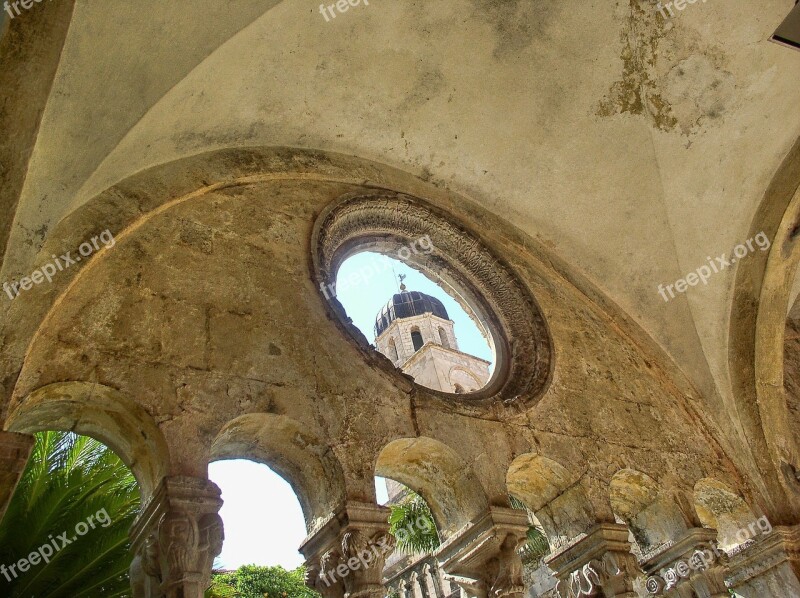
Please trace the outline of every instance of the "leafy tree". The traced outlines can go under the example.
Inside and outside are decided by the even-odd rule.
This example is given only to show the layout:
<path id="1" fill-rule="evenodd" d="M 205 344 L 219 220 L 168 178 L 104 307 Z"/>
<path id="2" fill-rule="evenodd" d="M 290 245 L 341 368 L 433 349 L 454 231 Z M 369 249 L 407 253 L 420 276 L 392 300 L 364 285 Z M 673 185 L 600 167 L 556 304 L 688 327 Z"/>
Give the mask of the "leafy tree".
<path id="1" fill-rule="evenodd" d="M 204 598 L 235 598 L 239 595 L 236 589 L 235 583 L 235 579 L 231 573 L 212 572 L 211 580 L 211 584 L 204 594 Z"/>
<path id="2" fill-rule="evenodd" d="M 288 572 L 280 566 L 272 567 L 264 567 L 252 565 L 246 565 L 233 572 L 212 574 L 212 583 L 206 594 L 206 598 L 320 598 L 318 594 L 306 586 L 304 581 L 305 571 L 303 567 Z"/>
<path id="3" fill-rule="evenodd" d="M 0 578 L 0 595 L 10 597 L 79 598 L 131 596 L 128 571 L 132 558 L 129 548 L 128 531 L 138 512 L 140 499 L 135 479 L 131 472 L 111 450 L 93 439 L 64 432 L 45 432 L 37 434 L 32 454 L 0 527 L 0 563 L 7 568 Z M 23 573 L 17 564 L 22 559 L 29 559 L 30 565 Z M 45 563 L 43 558 L 50 550 L 46 546 L 55 547 Z M 41 547 L 38 558 L 28 558 Z M 63 539 L 71 542 L 63 546 Z"/>

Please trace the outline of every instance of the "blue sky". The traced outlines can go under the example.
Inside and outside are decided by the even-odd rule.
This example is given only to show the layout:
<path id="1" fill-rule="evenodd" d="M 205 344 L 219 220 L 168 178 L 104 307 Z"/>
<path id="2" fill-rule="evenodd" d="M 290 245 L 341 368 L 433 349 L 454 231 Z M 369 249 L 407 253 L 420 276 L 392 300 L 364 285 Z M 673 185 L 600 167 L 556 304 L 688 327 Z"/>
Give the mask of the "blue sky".
<path id="1" fill-rule="evenodd" d="M 489 361 L 493 360 L 489 346 L 473 322 L 460 306 L 435 283 L 419 272 L 397 260 L 371 252 L 365 252 L 351 257 L 341 265 L 337 278 L 337 297 L 354 323 L 367 337 L 370 342 L 374 342 L 374 328 L 375 318 L 383 306 L 391 299 L 392 295 L 399 292 L 396 275 L 406 274 L 405 283 L 409 291 L 419 291 L 434 296 L 443 302 L 450 317 L 455 322 L 455 330 L 460 350 Z M 369 276 L 359 277 L 360 283 L 348 286 L 344 281 L 359 271 L 373 273 Z"/>
<path id="2" fill-rule="evenodd" d="M 234 569 L 245 564 L 280 565 L 287 569 L 293 569 L 302 564 L 304 559 L 296 550 L 307 535 L 300 504 L 289 484 L 265 465 L 242 460 L 213 462 L 209 467 L 209 477 L 221 488 L 224 504 L 220 513 L 225 525 L 225 540 L 222 553 L 215 563 L 219 568 Z M 341 267 L 338 275 L 337 297 L 355 324 L 370 341 L 374 341 L 374 324 L 376 315 L 398 289 L 396 275 L 405 274 L 408 290 L 419 291 L 435 296 L 443 302 L 454 324 L 460 350 L 491 361 L 492 357 L 489 347 L 472 321 L 453 299 L 434 283 L 418 272 L 398 261 L 373 253 L 365 252 L 349 258 Z M 376 480 L 377 501 L 382 504 L 387 500 L 385 487 L 381 480 Z M 354 273 L 359 271 L 372 274 L 359 277 L 359 283 L 350 286 L 342 283 Z"/>

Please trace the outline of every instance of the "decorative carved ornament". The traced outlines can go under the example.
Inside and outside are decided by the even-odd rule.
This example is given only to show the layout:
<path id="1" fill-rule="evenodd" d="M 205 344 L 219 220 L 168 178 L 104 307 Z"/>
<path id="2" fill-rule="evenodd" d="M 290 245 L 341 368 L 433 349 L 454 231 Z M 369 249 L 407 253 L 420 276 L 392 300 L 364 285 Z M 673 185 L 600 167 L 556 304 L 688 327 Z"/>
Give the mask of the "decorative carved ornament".
<path id="1" fill-rule="evenodd" d="M 204 588 L 208 585 L 214 558 L 221 553 L 224 536 L 223 522 L 218 513 L 222 503 L 219 488 L 207 480 L 178 476 L 163 479 L 149 503 L 145 507 L 131 530 L 131 538 L 136 556 L 131 566 L 131 576 L 134 598 L 181 595 L 184 585 Z"/>
<path id="2" fill-rule="evenodd" d="M 306 539 L 301 549 L 307 560 L 306 585 L 317 591 L 325 598 L 383 598 L 385 591 L 381 582 L 385 560 L 395 548 L 394 537 L 388 534 L 388 509 L 366 503 L 348 502 L 326 524 Z"/>
<path id="3" fill-rule="evenodd" d="M 646 590 L 653 596 L 670 596 L 697 595 L 713 597 L 730 595 L 723 581 L 729 556 L 719 548 L 716 539 L 716 531 L 703 528 L 694 528 L 687 531 L 684 537 L 665 546 L 663 550 L 649 557 L 641 566 L 648 575 L 645 585 Z"/>
<path id="4" fill-rule="evenodd" d="M 633 588 L 632 581 L 639 573 L 635 558 L 629 553 L 606 552 L 601 558 L 592 560 L 570 574 L 568 578 L 560 581 L 557 586 L 557 590 L 561 598 L 587 598 L 601 596 L 633 595 Z"/>
<path id="5" fill-rule="evenodd" d="M 368 250 L 386 253 L 402 248 L 425 236 L 430 238 L 431 252 L 400 253 L 398 257 L 451 287 L 454 296 L 480 324 L 491 332 L 497 360 L 493 377 L 484 388 L 468 395 L 457 395 L 426 389 L 428 393 L 472 406 L 499 403 L 521 409 L 538 399 L 546 389 L 552 367 L 551 342 L 544 318 L 535 300 L 526 287 L 506 264 L 489 250 L 477 237 L 434 208 L 416 198 L 387 191 L 377 191 L 373 194 L 349 194 L 334 202 L 318 217 L 312 240 L 312 257 L 315 281 L 319 289 L 335 283 L 337 270 L 344 260 L 359 251 Z M 327 304 L 343 319 L 347 319 L 343 309 L 334 296 Z M 349 323 L 344 326 L 357 338 L 364 337 Z M 402 373 L 385 360 L 398 378 L 407 384 Z"/>
<path id="6" fill-rule="evenodd" d="M 614 523 L 600 523 L 585 535 L 582 539 L 548 558 L 547 565 L 554 570 L 559 580 L 557 591 L 558 598 L 589 598 L 597 596 L 636 597 L 633 586 L 634 580 L 643 575 L 636 559 L 630 551 L 627 526 Z"/>

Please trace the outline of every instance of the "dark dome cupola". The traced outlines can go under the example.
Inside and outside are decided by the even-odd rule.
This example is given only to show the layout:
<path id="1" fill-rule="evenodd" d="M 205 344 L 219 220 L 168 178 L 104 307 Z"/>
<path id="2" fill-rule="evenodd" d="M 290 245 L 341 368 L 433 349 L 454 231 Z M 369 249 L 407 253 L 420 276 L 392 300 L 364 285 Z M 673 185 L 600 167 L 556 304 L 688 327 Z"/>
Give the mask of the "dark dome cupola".
<path id="1" fill-rule="evenodd" d="M 404 284 L 400 293 L 394 294 L 392 298 L 381 310 L 376 318 L 375 329 L 375 337 L 379 336 L 396 320 L 430 313 L 445 320 L 450 319 L 442 302 L 438 299 L 424 293 L 405 290 Z"/>

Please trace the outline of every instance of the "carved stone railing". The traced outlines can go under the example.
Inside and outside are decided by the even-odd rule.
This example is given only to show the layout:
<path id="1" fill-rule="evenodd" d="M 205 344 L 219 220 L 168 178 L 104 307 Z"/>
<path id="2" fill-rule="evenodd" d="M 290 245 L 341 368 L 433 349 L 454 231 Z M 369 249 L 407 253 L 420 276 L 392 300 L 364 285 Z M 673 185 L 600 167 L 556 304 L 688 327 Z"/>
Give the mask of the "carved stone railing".
<path id="1" fill-rule="evenodd" d="M 394 592 L 401 598 L 448 598 L 452 596 L 460 596 L 460 591 L 458 587 L 451 587 L 444 576 L 435 557 L 431 555 L 426 555 L 415 560 L 405 567 L 384 580 L 384 585 L 390 594 Z"/>

